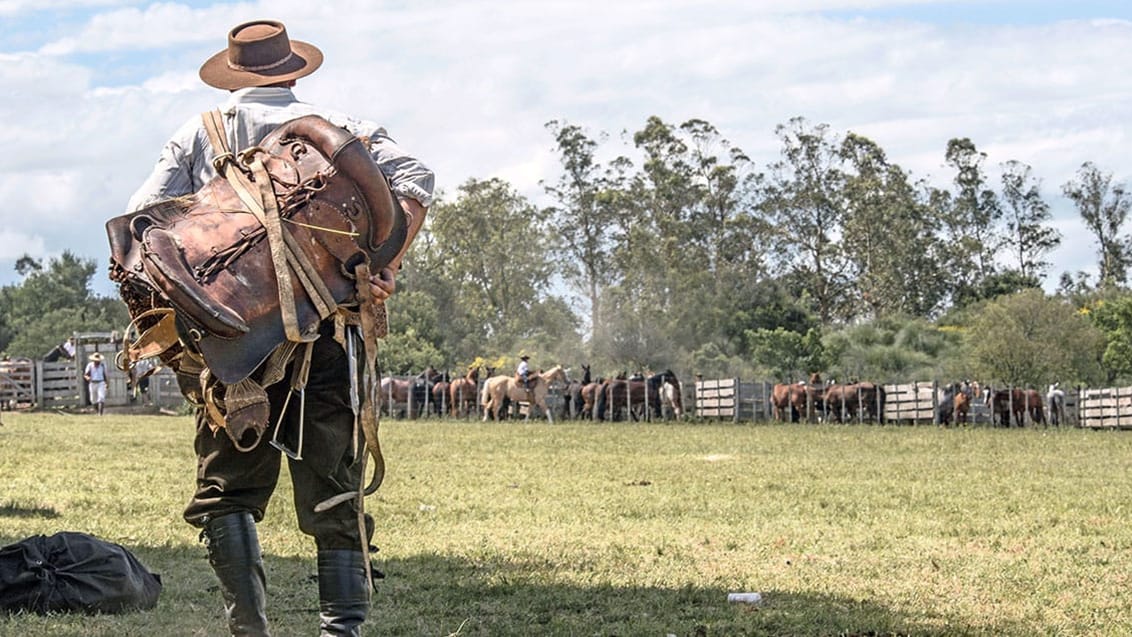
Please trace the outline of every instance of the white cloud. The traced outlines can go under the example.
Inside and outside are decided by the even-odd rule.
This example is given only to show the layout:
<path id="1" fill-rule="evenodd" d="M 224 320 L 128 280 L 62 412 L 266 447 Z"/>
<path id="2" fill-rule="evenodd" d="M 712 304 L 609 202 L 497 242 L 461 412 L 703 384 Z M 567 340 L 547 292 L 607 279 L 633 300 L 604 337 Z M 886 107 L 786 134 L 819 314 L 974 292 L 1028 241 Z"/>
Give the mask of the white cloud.
<path id="1" fill-rule="evenodd" d="M 0 155 L 0 191 L 16 200 L 0 209 L 0 227 L 32 233 L 23 217 L 29 209 L 45 219 L 68 219 L 67 227 L 42 231 L 45 250 L 71 249 L 104 262 L 103 221 L 119 211 L 151 166 L 161 144 L 180 123 L 225 97 L 196 80 L 197 66 L 224 45 L 227 30 L 240 20 L 273 16 L 286 21 L 292 37 L 316 43 L 327 54 L 323 69 L 298 84 L 298 97 L 376 119 L 438 171 L 439 186 L 450 193 L 468 177 L 502 176 L 531 198 L 541 195 L 540 180 L 554 181 L 559 174 L 546 121 L 558 118 L 612 136 L 607 146 L 617 146 L 621 129 L 636 130 L 653 114 L 674 125 L 694 116 L 710 122 L 761 165 L 778 158 L 774 127 L 794 116 L 869 136 L 915 176 L 948 183 L 942 155 L 950 137 L 970 137 L 988 156 L 988 171 L 1013 158 L 1031 165 L 1052 201 L 1082 161 L 1093 161 L 1125 182 L 1132 181 L 1127 156 L 1132 75 L 1120 72 L 1132 31 L 1129 21 L 1082 20 L 1030 26 L 958 26 L 875 19 L 834 19 L 805 11 L 932 4 L 883 0 L 793 2 L 493 2 L 478 0 L 396 4 L 352 1 L 265 0 L 194 7 L 186 3 L 110 4 L 63 39 L 46 33 L 37 52 L 0 51 L 0 82 L 7 98 L 0 102 L 0 133 L 17 152 Z M 1054 273 L 1093 261 L 1090 237 L 1067 233 Z M 123 82 L 105 56 L 127 56 L 141 75 Z M 27 190 L 28 178 L 42 185 L 45 175 L 64 175 L 43 198 Z M 1074 213 L 1065 201 L 1053 202 L 1058 224 L 1072 229 Z M 0 257 L 0 284 L 8 281 L 10 265 Z M 0 0 L 2 8 L 28 4 Z"/>

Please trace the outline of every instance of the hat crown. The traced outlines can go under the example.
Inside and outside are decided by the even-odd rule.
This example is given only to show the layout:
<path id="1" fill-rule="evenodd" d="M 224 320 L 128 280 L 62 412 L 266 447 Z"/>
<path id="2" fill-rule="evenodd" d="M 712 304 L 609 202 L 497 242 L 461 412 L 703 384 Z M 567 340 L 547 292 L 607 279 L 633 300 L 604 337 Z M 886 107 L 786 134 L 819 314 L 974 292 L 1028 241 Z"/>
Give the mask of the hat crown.
<path id="1" fill-rule="evenodd" d="M 292 55 L 292 48 L 284 25 L 279 22 L 266 20 L 246 23 L 233 28 L 228 37 L 228 66 L 233 69 L 243 71 L 257 71 L 266 70 L 283 64 L 289 60 Z"/>

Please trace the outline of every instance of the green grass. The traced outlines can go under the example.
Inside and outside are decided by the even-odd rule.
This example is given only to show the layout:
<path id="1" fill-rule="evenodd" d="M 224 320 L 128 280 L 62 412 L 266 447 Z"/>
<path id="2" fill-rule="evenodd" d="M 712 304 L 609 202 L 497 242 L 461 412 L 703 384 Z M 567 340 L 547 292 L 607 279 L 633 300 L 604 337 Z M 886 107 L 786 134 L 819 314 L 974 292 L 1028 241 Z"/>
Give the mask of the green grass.
<path id="1" fill-rule="evenodd" d="M 379 585 L 366 635 L 680 635 L 1132 635 L 1132 604 L 1128 603 L 1132 530 L 1132 434 L 1121 432 L 811 425 L 603 424 L 412 422 L 383 422 L 388 471 L 385 485 L 367 504 L 378 521 L 379 566 L 388 576 Z M 162 599 L 153 611 L 113 616 L 0 616 L 0 636 L 224 635 L 219 596 L 196 532 L 179 518 L 195 477 L 189 417 L 104 417 L 6 413 L 0 432 L 0 542 L 65 530 L 86 532 L 126 546 L 165 581 Z M 318 631 L 313 543 L 297 529 L 286 476 L 260 529 L 269 580 L 269 613 L 276 635 L 311 635 Z M 756 606 L 727 604 L 726 594 L 738 591 L 761 591 L 765 602 Z"/>

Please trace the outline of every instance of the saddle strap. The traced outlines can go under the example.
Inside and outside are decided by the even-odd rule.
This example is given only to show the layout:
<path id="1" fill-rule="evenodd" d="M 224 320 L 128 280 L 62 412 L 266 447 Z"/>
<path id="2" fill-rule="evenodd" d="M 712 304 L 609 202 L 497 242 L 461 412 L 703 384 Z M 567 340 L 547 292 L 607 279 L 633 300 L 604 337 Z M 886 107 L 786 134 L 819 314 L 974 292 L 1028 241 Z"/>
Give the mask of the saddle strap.
<path id="1" fill-rule="evenodd" d="M 219 110 L 202 113 L 202 120 L 214 152 L 214 169 L 229 181 L 238 197 L 264 227 L 267 234 L 269 249 L 278 283 L 281 315 L 287 340 L 294 342 L 305 342 L 313 339 L 301 334 L 298 324 L 294 290 L 291 275 L 292 268 L 314 306 L 322 320 L 334 313 L 337 304 L 315 267 L 291 235 L 283 231 L 277 202 L 270 176 L 257 153 L 250 163 L 254 183 L 245 176 L 241 170 L 228 170 L 228 164 L 235 162 L 235 157 L 228 146 L 223 127 L 223 117 Z"/>

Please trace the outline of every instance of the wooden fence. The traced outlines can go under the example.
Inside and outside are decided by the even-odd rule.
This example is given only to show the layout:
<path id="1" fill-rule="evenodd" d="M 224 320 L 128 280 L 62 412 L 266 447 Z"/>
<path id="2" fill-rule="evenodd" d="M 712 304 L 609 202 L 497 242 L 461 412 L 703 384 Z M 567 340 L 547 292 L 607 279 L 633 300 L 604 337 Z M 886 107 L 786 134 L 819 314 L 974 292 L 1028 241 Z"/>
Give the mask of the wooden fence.
<path id="1" fill-rule="evenodd" d="M 1118 387 L 1120 388 L 1079 389 L 1079 403 L 1076 410 L 1079 415 L 1080 426 L 1092 428 L 1132 428 L 1132 387 Z M 1066 392 L 1067 398 L 1070 392 Z"/>
<path id="2" fill-rule="evenodd" d="M 86 384 L 82 378 L 82 371 L 77 362 L 67 360 L 52 362 L 19 359 L 0 362 L 0 408 L 8 409 L 25 408 L 56 409 L 79 408 L 90 405 Z M 136 395 L 129 389 L 126 374 L 115 367 L 111 361 L 103 361 L 106 367 L 107 385 L 106 406 L 111 407 L 121 407 L 139 403 L 146 403 L 159 407 L 176 407 L 184 402 L 173 372 L 164 368 L 151 376 L 148 394 L 144 396 Z"/>
<path id="3" fill-rule="evenodd" d="M 693 414 L 698 418 L 710 420 L 755 421 L 771 420 L 775 416 L 770 396 L 774 384 L 766 381 L 744 381 L 738 378 L 700 379 L 695 382 Z M 1062 408 L 1058 420 L 1061 425 L 1101 428 L 1119 428 L 1132 427 L 1132 387 L 1099 389 L 1072 389 L 1064 391 Z M 884 420 L 893 424 L 939 424 L 939 407 L 944 395 L 939 382 L 929 381 L 884 384 Z M 991 424 L 991 413 L 982 395 L 971 400 L 967 423 L 976 424 Z M 1043 397 L 1042 414 L 1044 424 L 1051 424 L 1050 404 Z M 867 418 L 863 410 L 847 415 L 850 422 L 864 422 Z M 1027 426 L 1037 424 L 1027 411 L 1024 418 Z"/>

